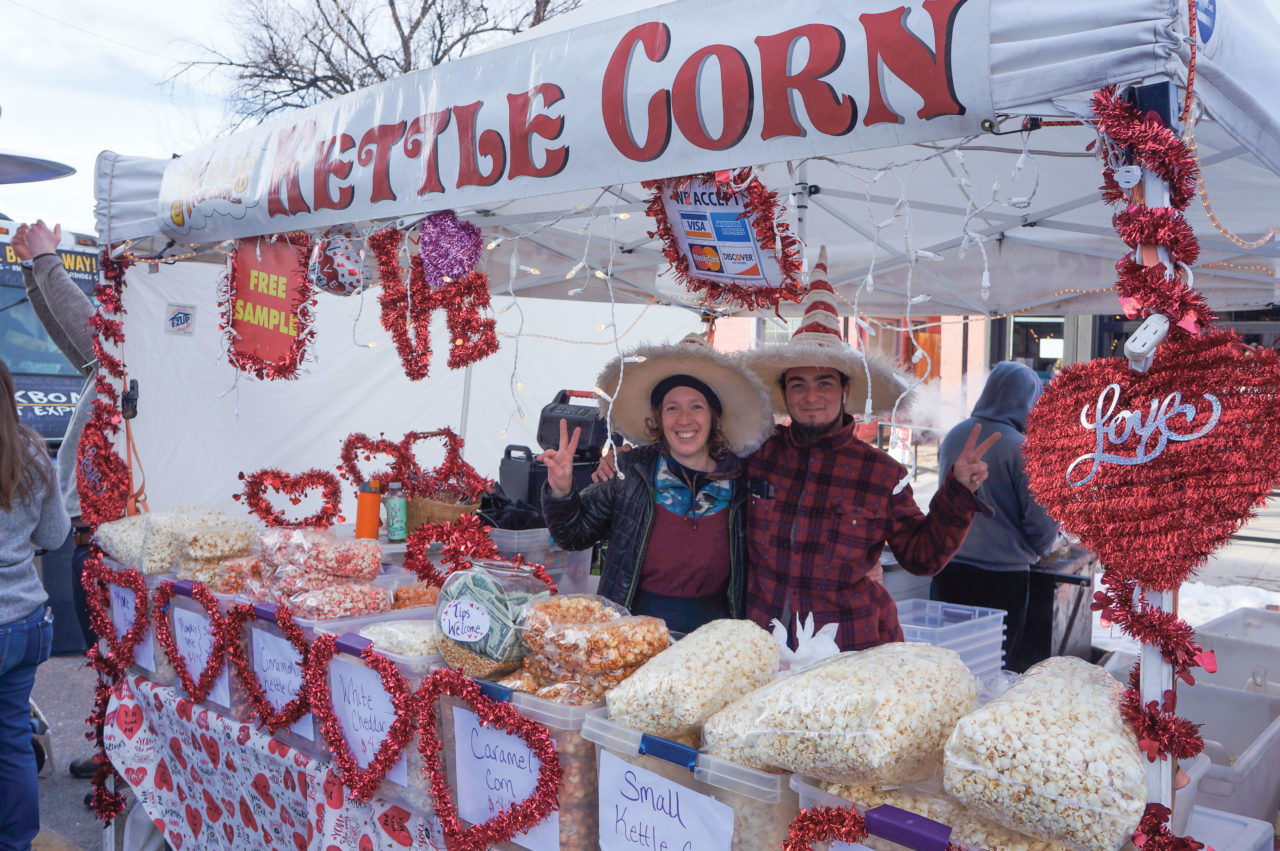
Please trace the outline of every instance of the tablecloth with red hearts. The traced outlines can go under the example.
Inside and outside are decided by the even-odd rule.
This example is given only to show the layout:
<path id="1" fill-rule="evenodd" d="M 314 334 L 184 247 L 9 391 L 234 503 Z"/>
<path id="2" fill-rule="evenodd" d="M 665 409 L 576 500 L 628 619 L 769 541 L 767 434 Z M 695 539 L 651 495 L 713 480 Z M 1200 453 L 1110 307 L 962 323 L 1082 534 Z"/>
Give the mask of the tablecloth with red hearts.
<path id="1" fill-rule="evenodd" d="M 392 851 L 405 848 L 444 850 L 439 824 L 433 815 L 413 811 L 375 797 L 364 806 L 346 800 L 343 785 L 328 763 L 288 747 L 251 722 L 240 722 L 188 700 L 172 687 L 158 686 L 141 677 L 129 677 L 118 683 L 109 705 L 104 736 L 108 756 L 129 784 L 156 826 L 175 849 L 240 849 L 257 847 L 287 851 Z"/>

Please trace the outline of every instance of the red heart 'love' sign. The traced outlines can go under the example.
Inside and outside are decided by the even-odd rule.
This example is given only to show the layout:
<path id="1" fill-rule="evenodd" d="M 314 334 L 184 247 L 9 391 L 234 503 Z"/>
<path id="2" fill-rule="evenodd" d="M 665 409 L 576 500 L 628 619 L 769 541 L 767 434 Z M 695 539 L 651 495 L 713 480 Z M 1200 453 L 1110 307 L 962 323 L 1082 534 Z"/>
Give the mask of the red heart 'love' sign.
<path id="1" fill-rule="evenodd" d="M 1030 487 L 1044 508 L 1097 554 L 1105 567 L 1117 569 L 1140 585 L 1155 590 L 1174 590 L 1251 516 L 1280 474 L 1280 358 L 1270 349 L 1254 350 L 1244 345 L 1234 331 L 1216 330 L 1199 335 L 1183 335 L 1162 342 L 1147 373 L 1134 371 L 1124 358 L 1105 358 L 1069 367 L 1052 381 L 1029 416 L 1023 450 Z"/>

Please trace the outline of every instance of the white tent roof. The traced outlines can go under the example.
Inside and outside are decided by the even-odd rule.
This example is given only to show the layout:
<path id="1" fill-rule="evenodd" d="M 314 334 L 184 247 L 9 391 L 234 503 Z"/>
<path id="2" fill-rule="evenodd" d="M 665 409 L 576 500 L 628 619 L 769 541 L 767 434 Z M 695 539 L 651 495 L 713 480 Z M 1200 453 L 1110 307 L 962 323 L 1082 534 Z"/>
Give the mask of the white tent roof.
<path id="1" fill-rule="evenodd" d="M 956 69 L 954 88 L 967 113 L 916 120 L 920 96 L 883 68 L 882 88 L 903 117 L 895 126 L 858 127 L 843 136 L 807 131 L 803 138 L 762 140 L 759 41 L 798 25 L 796 10 L 762 0 L 680 0 L 667 4 L 595 2 L 479 54 L 282 117 L 173 160 L 147 160 L 104 153 L 97 166 L 98 223 L 102 238 L 205 244 L 226 238 L 348 221 L 384 222 L 450 206 L 505 241 L 485 258 L 494 288 L 532 296 L 608 299 L 604 281 L 585 272 L 612 267 L 613 295 L 622 299 L 696 301 L 665 278 L 660 244 L 650 237 L 640 180 L 764 162 L 764 183 L 785 195 L 799 182 L 810 186 L 806 210 L 791 210 L 808 245 L 830 247 L 832 280 L 847 301 L 868 312 L 901 314 L 908 295 L 930 297 L 923 313 L 1114 312 L 1113 265 L 1123 251 L 1099 196 L 1100 163 L 1088 149 L 1095 136 L 1087 126 L 1047 126 L 1028 134 L 994 135 L 978 129 L 983 118 L 1014 132 L 1027 116 L 1067 120 L 1088 113 L 1088 96 L 1099 87 L 1169 80 L 1184 90 L 1191 58 L 1186 5 L 1168 0 L 1085 0 L 1063 5 L 1033 0 L 953 0 L 949 60 Z M 1276 244 L 1245 252 L 1224 230 L 1251 240 L 1280 222 L 1273 200 L 1280 183 L 1280 19 L 1267 0 L 1238 0 L 1221 6 L 1201 0 L 1194 81 L 1197 151 L 1220 230 L 1197 203 L 1187 212 L 1203 246 L 1195 283 L 1219 310 L 1275 303 Z M 354 202 L 341 209 L 268 217 L 260 214 L 281 142 L 313 121 L 318 141 L 473 101 L 504 109 L 507 95 L 551 80 L 562 88 L 561 101 L 532 108 L 565 120 L 559 137 L 535 147 L 534 165 L 556 144 L 571 149 L 568 166 L 548 179 L 499 179 L 490 186 L 454 188 L 456 119 L 439 143 L 443 191 L 419 197 L 413 191 L 424 175 L 419 160 L 389 161 L 394 201 L 371 202 L 361 182 Z M 666 57 L 650 61 L 637 46 L 626 71 L 626 115 L 644 132 L 647 94 L 671 83 L 679 63 L 712 41 L 731 46 L 751 69 L 756 106 L 742 141 L 720 152 L 697 148 L 676 132 L 663 154 L 643 163 L 620 156 L 602 127 L 604 69 L 625 34 L 652 20 L 666 23 L 670 40 Z M 903 4 L 872 0 L 806 3 L 807 20 L 826 22 L 843 33 L 843 62 L 824 79 L 868 109 L 863 19 Z M 238 158 L 251 169 L 244 205 L 173 227 L 172 202 L 209 192 L 217 166 Z M 925 46 L 934 44 L 929 15 L 912 2 L 905 24 Z M 297 145 L 303 196 L 308 194 L 314 153 Z M 502 109 L 480 115 L 478 127 L 509 135 Z M 702 73 L 698 92 L 711 101 L 718 90 L 716 74 Z M 942 260 L 911 264 L 912 255 Z"/>

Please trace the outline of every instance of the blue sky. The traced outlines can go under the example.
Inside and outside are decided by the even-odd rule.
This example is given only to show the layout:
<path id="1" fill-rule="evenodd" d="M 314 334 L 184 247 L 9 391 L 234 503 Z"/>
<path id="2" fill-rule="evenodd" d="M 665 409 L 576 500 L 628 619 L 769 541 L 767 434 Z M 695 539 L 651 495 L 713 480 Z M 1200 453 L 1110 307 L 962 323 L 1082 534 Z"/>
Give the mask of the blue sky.
<path id="1" fill-rule="evenodd" d="M 34 184 L 0 185 L 0 211 L 18 221 L 42 218 L 76 231 L 93 233 L 93 165 L 99 151 L 110 150 L 127 155 L 165 157 L 190 150 L 215 137 L 224 125 L 220 82 L 197 71 L 172 84 L 165 82 L 184 60 L 201 55 L 197 43 L 212 43 L 227 49 L 233 42 L 229 0 L 184 3 L 129 0 L 103 3 L 98 0 L 0 0 L 0 15 L 6 35 L 0 66 L 5 83 L 0 86 L 0 150 L 52 159 L 75 167 L 74 176 Z"/>

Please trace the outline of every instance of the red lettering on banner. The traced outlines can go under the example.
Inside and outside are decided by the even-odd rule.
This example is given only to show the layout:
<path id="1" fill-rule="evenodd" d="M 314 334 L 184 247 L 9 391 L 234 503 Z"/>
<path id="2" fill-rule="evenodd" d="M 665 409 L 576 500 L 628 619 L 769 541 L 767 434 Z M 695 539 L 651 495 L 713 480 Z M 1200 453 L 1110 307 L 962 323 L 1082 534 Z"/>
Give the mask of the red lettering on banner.
<path id="1" fill-rule="evenodd" d="M 310 147 L 315 131 L 314 122 L 307 122 L 300 126 L 295 125 L 281 131 L 276 138 L 277 142 L 267 194 L 268 216 L 287 215 L 310 212 L 300 188 L 298 151 L 302 147 Z M 282 184 L 285 198 L 281 198 Z"/>
<path id="2" fill-rule="evenodd" d="M 924 0 L 922 6 L 932 19 L 934 32 L 934 49 L 930 49 L 922 40 L 904 26 L 909 10 L 905 6 L 889 12 L 862 15 L 858 18 L 866 31 L 869 82 L 869 101 L 863 124 L 869 126 L 879 123 L 903 123 L 903 117 L 887 105 L 880 74 L 882 67 L 891 71 L 923 99 L 923 105 L 916 115 L 923 120 L 943 115 L 963 115 L 966 109 L 956 99 L 950 61 L 951 37 L 957 12 L 967 0 Z"/>
<path id="3" fill-rule="evenodd" d="M 342 154 L 355 147 L 355 140 L 349 135 L 344 133 L 318 145 L 313 175 L 313 202 L 315 210 L 328 209 L 340 210 L 349 207 L 354 198 L 354 188 L 350 186 L 339 186 L 337 198 L 330 195 L 329 179 L 345 180 L 350 174 L 353 162 L 334 157 L 335 147 Z"/>
<path id="4" fill-rule="evenodd" d="M 410 158 L 418 158 L 425 148 L 427 155 L 422 168 L 423 180 L 417 192 L 419 196 L 431 193 L 444 193 L 444 188 L 439 175 L 437 140 L 447 127 L 451 117 L 451 108 L 439 111 L 431 112 L 414 118 L 409 124 L 403 147 L 405 155 Z"/>
<path id="5" fill-rule="evenodd" d="M 404 135 L 407 122 L 401 121 L 395 124 L 385 124 L 374 127 L 363 134 L 357 154 L 357 161 L 363 167 L 372 166 L 370 202 L 374 203 L 385 200 L 396 201 L 396 196 L 389 181 L 389 158 L 391 151 Z"/>
<path id="6" fill-rule="evenodd" d="M 498 131 L 490 129 L 482 132 L 476 139 L 477 115 L 483 104 L 483 100 L 470 104 L 454 106 L 453 111 L 457 119 L 457 130 L 459 145 L 459 168 L 456 188 L 471 185 L 484 187 L 493 185 L 501 178 L 506 166 L 505 144 L 502 136 Z M 483 157 L 489 157 L 492 166 L 488 174 L 481 173 L 478 160 Z"/>
<path id="7" fill-rule="evenodd" d="M 754 99 L 751 73 L 744 56 L 738 50 L 726 45 L 717 44 L 702 48 L 689 57 L 677 72 L 671 91 L 671 109 L 677 125 L 686 139 L 696 146 L 707 150 L 725 150 L 734 146 L 745 136 L 751 120 Z M 722 122 L 720 135 L 714 138 L 710 136 L 699 99 L 699 79 L 702 75 L 704 63 L 713 57 L 719 62 Z"/>
<path id="8" fill-rule="evenodd" d="M 661 156 L 670 142 L 671 130 L 671 92 L 661 88 L 649 98 L 647 105 L 647 131 L 643 145 L 636 144 L 627 107 L 627 79 L 631 60 L 637 45 L 643 47 L 646 57 L 653 62 L 661 62 L 666 56 L 671 43 L 670 29 L 659 21 L 638 25 L 627 33 L 614 51 L 605 70 L 602 88 L 602 110 L 606 132 L 614 146 L 621 154 L 634 161 L 649 162 Z"/>
<path id="9" fill-rule="evenodd" d="M 761 138 L 765 140 L 782 136 L 805 136 L 806 132 L 799 122 L 792 93 L 798 94 L 810 121 L 817 130 L 825 135 L 840 136 L 849 133 L 857 123 L 858 109 L 851 97 L 837 93 L 833 87 L 820 79 L 840 67 L 845 49 L 844 37 L 837 28 L 823 24 L 808 24 L 775 35 L 757 37 L 755 41 L 760 55 L 763 124 Z M 808 42 L 808 58 L 804 67 L 796 74 L 790 74 L 790 59 L 800 38 Z"/>
<path id="10" fill-rule="evenodd" d="M 540 97 L 545 109 L 564 99 L 563 90 L 556 84 L 538 84 L 528 92 L 508 95 L 510 148 L 510 161 L 507 178 L 512 179 L 519 176 L 548 177 L 558 174 L 565 168 L 568 158 L 568 146 L 546 149 L 546 162 L 541 168 L 533 166 L 532 136 L 537 136 L 552 142 L 559 137 L 564 127 L 564 116 L 557 118 L 533 111 L 533 97 Z"/>

